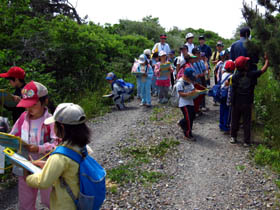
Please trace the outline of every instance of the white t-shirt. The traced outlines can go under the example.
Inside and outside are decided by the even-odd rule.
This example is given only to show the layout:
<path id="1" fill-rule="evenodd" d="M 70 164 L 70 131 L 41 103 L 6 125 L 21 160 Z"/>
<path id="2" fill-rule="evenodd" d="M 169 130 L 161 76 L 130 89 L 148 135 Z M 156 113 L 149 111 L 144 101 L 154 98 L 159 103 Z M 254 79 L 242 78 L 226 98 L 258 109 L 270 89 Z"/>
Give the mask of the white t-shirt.
<path id="1" fill-rule="evenodd" d="M 180 78 L 177 85 L 176 83 L 177 87 L 177 91 L 180 92 L 182 92 L 187 93 L 192 91 L 193 89 L 194 91 L 194 85 L 190 83 L 185 82 L 182 77 L 181 80 Z M 194 104 L 193 99 L 189 99 L 186 97 L 181 97 L 180 95 L 179 102 L 179 107 L 183 107 L 189 105 L 193 106 Z"/>
<path id="2" fill-rule="evenodd" d="M 226 81 L 232 77 L 233 76 L 231 74 L 227 72 L 224 72 L 222 75 L 222 80 L 221 81 L 226 80 L 222 83 L 224 84 L 221 85 L 221 88 L 224 88 L 225 86 Z M 225 78 L 229 75 L 231 75 L 231 76 L 229 76 L 227 80 L 224 79 L 227 79 Z"/>
<path id="3" fill-rule="evenodd" d="M 193 48 L 195 47 L 193 43 L 189 44 L 191 43 L 186 42 L 185 44 L 188 48 L 188 52 L 191 53 L 192 53 Z"/>

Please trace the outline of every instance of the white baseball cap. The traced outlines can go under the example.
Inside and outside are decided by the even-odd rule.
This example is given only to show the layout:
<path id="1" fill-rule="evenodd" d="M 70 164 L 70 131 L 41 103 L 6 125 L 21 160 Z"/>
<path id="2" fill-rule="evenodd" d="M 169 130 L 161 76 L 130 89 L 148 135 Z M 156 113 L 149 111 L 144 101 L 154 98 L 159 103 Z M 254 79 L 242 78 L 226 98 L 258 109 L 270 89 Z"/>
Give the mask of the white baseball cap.
<path id="1" fill-rule="evenodd" d="M 146 49 L 142 52 L 146 55 L 151 55 L 151 50 L 150 49 Z"/>
<path id="2" fill-rule="evenodd" d="M 141 65 L 142 64 L 146 62 L 146 56 L 143 54 L 142 53 L 139 57 L 138 61 Z"/>
<path id="3" fill-rule="evenodd" d="M 189 38 L 193 38 L 195 36 L 191 33 L 187 33 L 185 38 L 188 39 Z"/>
<path id="4" fill-rule="evenodd" d="M 166 55 L 167 55 L 165 51 L 163 51 L 163 50 L 159 52 L 159 57 Z"/>
<path id="5" fill-rule="evenodd" d="M 76 125 L 84 123 L 86 121 L 86 117 L 84 111 L 79 105 L 71 103 L 62 103 L 58 105 L 52 117 L 47 118 L 43 123 L 47 125 L 56 122 L 58 122 L 64 124 L 72 125 Z"/>

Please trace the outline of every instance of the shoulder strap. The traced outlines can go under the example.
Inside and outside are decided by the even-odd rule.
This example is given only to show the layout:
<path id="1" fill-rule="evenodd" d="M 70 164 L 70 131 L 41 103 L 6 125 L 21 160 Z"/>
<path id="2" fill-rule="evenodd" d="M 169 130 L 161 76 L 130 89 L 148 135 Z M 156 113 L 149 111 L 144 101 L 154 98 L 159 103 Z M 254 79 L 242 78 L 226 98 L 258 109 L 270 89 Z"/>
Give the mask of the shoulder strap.
<path id="1" fill-rule="evenodd" d="M 18 126 L 19 130 L 18 128 L 18 134 L 17 132 L 16 136 L 21 136 L 21 128 L 25 119 L 25 118 L 27 114 L 26 110 L 25 112 L 23 112 L 20 116 L 18 120 Z"/>
<path id="2" fill-rule="evenodd" d="M 68 148 L 64 146 L 60 146 L 56 147 L 56 148 L 54 152 L 53 151 L 51 155 L 56 154 L 60 154 L 70 158 L 71 159 L 79 164 L 81 163 L 83 159 L 82 156 L 73 150 Z"/>
<path id="3" fill-rule="evenodd" d="M 220 84 L 223 84 L 231 75 L 229 74 L 223 81 L 222 80 Z"/>

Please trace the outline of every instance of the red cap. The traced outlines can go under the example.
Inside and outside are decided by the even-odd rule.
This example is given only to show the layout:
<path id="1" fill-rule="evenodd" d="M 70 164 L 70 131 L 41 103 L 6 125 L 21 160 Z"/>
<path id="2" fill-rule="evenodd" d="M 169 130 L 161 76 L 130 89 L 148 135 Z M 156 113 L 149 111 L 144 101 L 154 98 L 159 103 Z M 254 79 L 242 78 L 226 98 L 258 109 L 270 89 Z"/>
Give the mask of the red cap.
<path id="1" fill-rule="evenodd" d="M 46 96 L 48 93 L 48 91 L 46 87 L 40 83 L 32 81 L 31 80 L 22 90 L 22 98 L 20 101 L 17 105 L 17 107 L 21 107 L 28 108 L 34 105 L 38 102 L 40 97 Z"/>
<path id="2" fill-rule="evenodd" d="M 229 60 L 230 61 L 226 61 L 225 68 L 227 70 L 234 71 L 235 67 L 235 63 L 234 62 Z"/>
<path id="3" fill-rule="evenodd" d="M 22 68 L 15 66 L 13 67 L 11 67 L 8 71 L 7 73 L 2 73 L 1 72 L 0 77 L 7 78 L 11 77 L 12 78 L 24 79 L 25 77 L 25 72 Z"/>
<path id="4" fill-rule="evenodd" d="M 240 57 L 236 58 L 235 63 L 236 68 L 244 68 L 245 67 L 248 60 L 250 60 L 250 58 L 249 57 L 239 56 Z"/>
<path id="5" fill-rule="evenodd" d="M 161 37 L 159 38 L 163 39 L 166 39 L 168 37 L 164 34 L 163 34 L 159 36 Z"/>

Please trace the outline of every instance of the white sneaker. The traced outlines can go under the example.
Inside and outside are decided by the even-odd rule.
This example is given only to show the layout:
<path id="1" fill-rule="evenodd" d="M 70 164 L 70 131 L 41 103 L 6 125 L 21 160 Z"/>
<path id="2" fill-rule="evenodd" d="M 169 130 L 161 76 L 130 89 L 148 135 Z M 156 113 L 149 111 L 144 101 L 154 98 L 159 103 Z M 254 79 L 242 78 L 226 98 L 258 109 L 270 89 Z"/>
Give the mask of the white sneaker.
<path id="1" fill-rule="evenodd" d="M 231 137 L 230 140 L 231 145 L 232 144 L 236 144 L 237 142 L 236 138 L 235 137 Z"/>

